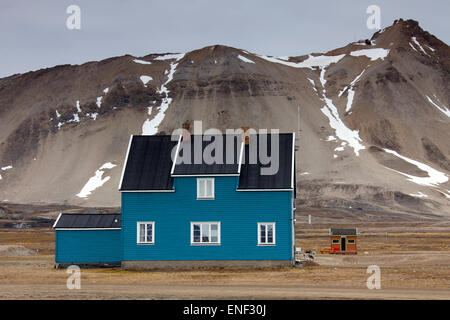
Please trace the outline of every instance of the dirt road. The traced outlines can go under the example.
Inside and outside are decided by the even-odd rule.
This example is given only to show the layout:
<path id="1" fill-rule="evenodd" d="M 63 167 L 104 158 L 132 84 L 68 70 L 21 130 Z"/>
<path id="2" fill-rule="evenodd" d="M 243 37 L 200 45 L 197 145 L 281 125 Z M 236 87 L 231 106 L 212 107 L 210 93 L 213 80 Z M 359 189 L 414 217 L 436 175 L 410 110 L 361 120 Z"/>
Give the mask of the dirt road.
<path id="1" fill-rule="evenodd" d="M 200 285 L 194 284 L 153 284 L 149 285 L 82 285 L 80 290 L 69 290 L 63 285 L 0 285 L 0 298 L 5 299 L 450 299 L 450 289 L 420 289 L 390 288 L 378 290 L 369 290 L 365 288 L 330 287 L 315 286 L 281 285 L 270 285 L 218 284 Z"/>

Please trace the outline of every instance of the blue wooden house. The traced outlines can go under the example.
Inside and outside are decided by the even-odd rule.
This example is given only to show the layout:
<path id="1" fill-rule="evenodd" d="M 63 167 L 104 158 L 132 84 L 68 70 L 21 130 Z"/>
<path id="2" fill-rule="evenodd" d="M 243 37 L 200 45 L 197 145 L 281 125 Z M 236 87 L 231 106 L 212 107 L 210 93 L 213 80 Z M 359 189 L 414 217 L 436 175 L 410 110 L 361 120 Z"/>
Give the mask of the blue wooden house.
<path id="1" fill-rule="evenodd" d="M 228 161 L 208 163 L 203 159 L 195 159 L 195 154 L 206 151 L 210 141 L 214 141 L 216 137 L 193 136 L 173 142 L 170 136 L 131 136 L 119 188 L 121 195 L 121 216 L 105 221 L 105 215 L 91 215 L 89 221 L 71 214 L 62 214 L 55 224 L 56 236 L 56 264 L 88 264 L 92 263 L 115 264 L 119 260 L 123 269 L 185 268 L 198 267 L 249 267 L 294 265 L 295 231 L 295 134 L 279 134 L 279 164 L 276 173 L 268 175 L 261 174 L 261 169 L 268 166 L 259 159 L 255 162 L 250 159 L 250 146 L 239 134 L 230 139 L 223 137 L 223 152 L 215 150 L 214 155 L 221 154 Z M 238 151 L 230 155 L 230 147 L 232 142 Z M 260 135 L 254 135 L 251 139 L 260 140 Z M 180 162 L 178 157 L 193 160 Z M 273 152 L 269 143 L 268 154 Z"/>

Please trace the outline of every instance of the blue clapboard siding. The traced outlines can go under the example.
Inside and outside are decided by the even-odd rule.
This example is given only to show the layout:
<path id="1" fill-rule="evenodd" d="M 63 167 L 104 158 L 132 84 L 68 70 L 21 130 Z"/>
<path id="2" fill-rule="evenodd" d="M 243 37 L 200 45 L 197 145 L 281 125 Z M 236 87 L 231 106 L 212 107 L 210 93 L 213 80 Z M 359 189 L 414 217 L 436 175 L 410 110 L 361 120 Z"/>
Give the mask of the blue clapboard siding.
<path id="1" fill-rule="evenodd" d="M 291 227 L 292 191 L 236 192 L 237 177 L 215 177 L 215 200 L 197 200 L 196 178 L 190 177 L 175 178 L 174 185 L 177 192 L 169 193 L 161 193 L 131 192 L 122 193 L 122 211 L 123 261 L 144 260 L 292 260 L 292 231 Z M 214 222 L 221 221 L 221 245 L 190 245 L 190 222 Z M 257 226 L 257 222 L 276 222 L 276 246 L 257 246 Z M 137 222 L 155 221 L 155 245 L 137 245 Z"/>
<path id="2" fill-rule="evenodd" d="M 55 260 L 58 263 L 84 263 L 107 262 L 117 262 L 121 261 L 121 230 L 72 230 L 68 231 L 64 230 L 56 230 L 56 237 Z"/>

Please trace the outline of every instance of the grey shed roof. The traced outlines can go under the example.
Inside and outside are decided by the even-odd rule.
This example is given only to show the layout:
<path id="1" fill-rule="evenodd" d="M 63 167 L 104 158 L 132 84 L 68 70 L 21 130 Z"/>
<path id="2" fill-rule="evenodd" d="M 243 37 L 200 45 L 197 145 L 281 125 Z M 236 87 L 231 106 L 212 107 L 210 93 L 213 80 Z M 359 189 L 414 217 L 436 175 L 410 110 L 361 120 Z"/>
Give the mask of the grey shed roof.
<path id="1" fill-rule="evenodd" d="M 357 229 L 355 228 L 330 228 L 330 235 L 332 236 L 349 235 L 357 235 Z"/>
<path id="2" fill-rule="evenodd" d="M 104 229 L 121 228 L 121 214 L 60 214 L 53 227 L 53 228 L 58 229 Z"/>

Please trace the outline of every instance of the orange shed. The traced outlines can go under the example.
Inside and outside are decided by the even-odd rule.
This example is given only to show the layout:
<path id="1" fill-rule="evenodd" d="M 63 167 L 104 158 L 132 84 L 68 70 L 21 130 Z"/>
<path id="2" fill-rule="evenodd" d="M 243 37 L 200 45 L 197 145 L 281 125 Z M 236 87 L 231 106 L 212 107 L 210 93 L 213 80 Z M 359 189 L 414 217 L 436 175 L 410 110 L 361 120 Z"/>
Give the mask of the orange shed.
<path id="1" fill-rule="evenodd" d="M 357 229 L 355 228 L 344 229 L 340 228 L 330 228 L 329 232 L 330 238 L 330 253 L 341 254 L 357 254 Z"/>

